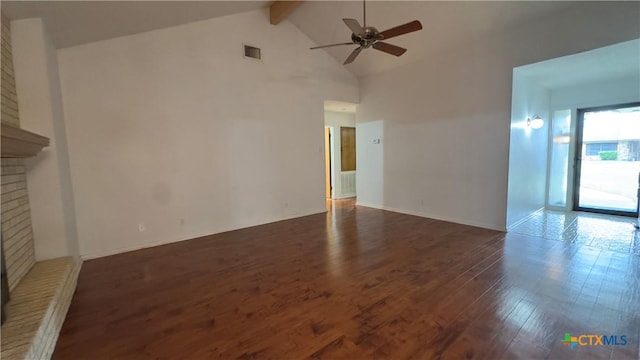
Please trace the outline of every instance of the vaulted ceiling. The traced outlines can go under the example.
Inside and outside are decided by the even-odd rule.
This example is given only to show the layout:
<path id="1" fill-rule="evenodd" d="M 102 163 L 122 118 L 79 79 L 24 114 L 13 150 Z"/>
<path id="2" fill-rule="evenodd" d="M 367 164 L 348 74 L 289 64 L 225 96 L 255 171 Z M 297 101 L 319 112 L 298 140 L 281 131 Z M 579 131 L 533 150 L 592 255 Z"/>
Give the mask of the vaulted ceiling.
<path id="1" fill-rule="evenodd" d="M 272 1 L 265 1 L 2 1 L 0 5 L 3 13 L 12 20 L 39 17 L 43 19 L 54 43 L 58 48 L 62 48 L 127 35 L 223 16 L 249 11 L 268 6 Z"/>
<path id="2" fill-rule="evenodd" d="M 407 52 L 399 58 L 371 49 L 364 51 L 354 63 L 345 67 L 357 76 L 365 76 L 415 61 L 448 47 L 463 46 L 474 39 L 485 36 L 533 21 L 555 11 L 561 11 L 577 2 L 543 1 L 511 1 L 507 2 L 479 1 L 367 1 L 367 24 L 382 30 L 417 19 L 423 23 L 423 30 L 391 39 L 390 43 L 407 48 Z M 267 7 L 273 2 L 271 1 L 59 1 L 2 1 L 2 10 L 12 19 L 42 17 L 56 46 L 60 48 L 211 18 Z M 289 15 L 288 19 L 315 42 L 319 45 L 350 41 L 350 32 L 341 19 L 354 18 L 362 22 L 362 1 L 305 1 Z M 343 46 L 313 51 L 326 51 L 341 64 L 355 46 Z M 213 38 L 224 34 L 211 34 Z M 270 20 L 265 15 L 265 23 Z"/>
<path id="3" fill-rule="evenodd" d="M 517 26 L 531 22 L 554 11 L 560 11 L 573 3 L 569 2 L 547 1 L 367 1 L 366 7 L 367 17 L 367 25 L 376 27 L 380 31 L 417 19 L 424 25 L 422 30 L 391 39 L 388 42 L 408 49 L 406 53 L 399 58 L 371 49 L 362 52 L 354 63 L 345 66 L 359 77 L 379 72 L 424 58 L 443 49 L 454 46 L 463 46 L 476 39 Z M 362 1 L 313 1 L 306 2 L 288 18 L 292 22 L 319 45 L 350 41 L 351 33 L 342 21 L 342 18 L 356 18 L 361 24 L 363 17 Z M 355 46 L 342 46 L 313 51 L 326 51 L 341 63 L 346 59 Z"/>

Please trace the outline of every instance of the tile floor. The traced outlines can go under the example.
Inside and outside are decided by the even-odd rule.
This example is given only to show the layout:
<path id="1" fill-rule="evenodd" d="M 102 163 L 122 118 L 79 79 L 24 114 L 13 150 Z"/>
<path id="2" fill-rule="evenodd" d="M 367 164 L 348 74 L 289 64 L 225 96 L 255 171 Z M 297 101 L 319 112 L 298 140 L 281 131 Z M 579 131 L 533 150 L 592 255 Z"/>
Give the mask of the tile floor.
<path id="1" fill-rule="evenodd" d="M 633 218 L 582 212 L 568 212 L 544 210 L 536 213 L 524 222 L 509 230 L 509 232 L 541 237 L 548 239 L 572 243 L 619 252 L 630 253 L 640 255 L 640 231 L 636 231 L 634 225 L 637 220 Z"/>

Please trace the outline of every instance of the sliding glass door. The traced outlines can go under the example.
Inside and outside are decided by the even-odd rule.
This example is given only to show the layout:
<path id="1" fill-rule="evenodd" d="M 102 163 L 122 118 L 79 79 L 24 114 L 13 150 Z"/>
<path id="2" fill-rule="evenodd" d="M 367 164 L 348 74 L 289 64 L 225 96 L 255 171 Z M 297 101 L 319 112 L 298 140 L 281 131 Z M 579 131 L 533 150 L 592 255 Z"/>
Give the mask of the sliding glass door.
<path id="1" fill-rule="evenodd" d="M 576 210 L 632 216 L 637 216 L 638 204 L 638 187 L 640 168 L 640 103 L 578 110 L 574 209 Z"/>

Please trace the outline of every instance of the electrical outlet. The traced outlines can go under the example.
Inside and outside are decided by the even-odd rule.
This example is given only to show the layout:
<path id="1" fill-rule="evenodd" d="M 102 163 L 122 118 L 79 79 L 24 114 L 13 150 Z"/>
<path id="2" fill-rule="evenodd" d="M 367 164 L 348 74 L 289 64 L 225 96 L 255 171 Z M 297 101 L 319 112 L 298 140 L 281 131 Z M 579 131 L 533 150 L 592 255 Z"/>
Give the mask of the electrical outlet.
<path id="1" fill-rule="evenodd" d="M 138 228 L 139 228 L 139 232 L 144 232 L 146 229 L 145 224 L 141 223 L 139 223 Z"/>

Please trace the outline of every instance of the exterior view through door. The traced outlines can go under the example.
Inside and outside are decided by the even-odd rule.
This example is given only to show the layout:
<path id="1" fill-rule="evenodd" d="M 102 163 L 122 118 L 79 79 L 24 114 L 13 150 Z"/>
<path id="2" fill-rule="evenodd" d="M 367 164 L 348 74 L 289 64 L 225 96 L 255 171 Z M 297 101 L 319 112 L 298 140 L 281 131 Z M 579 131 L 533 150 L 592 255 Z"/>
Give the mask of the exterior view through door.
<path id="1" fill-rule="evenodd" d="M 617 215 L 638 216 L 638 196 L 640 165 L 640 103 L 629 104 L 578 110 L 576 163 L 574 205 L 575 210 L 605 213 Z"/>

